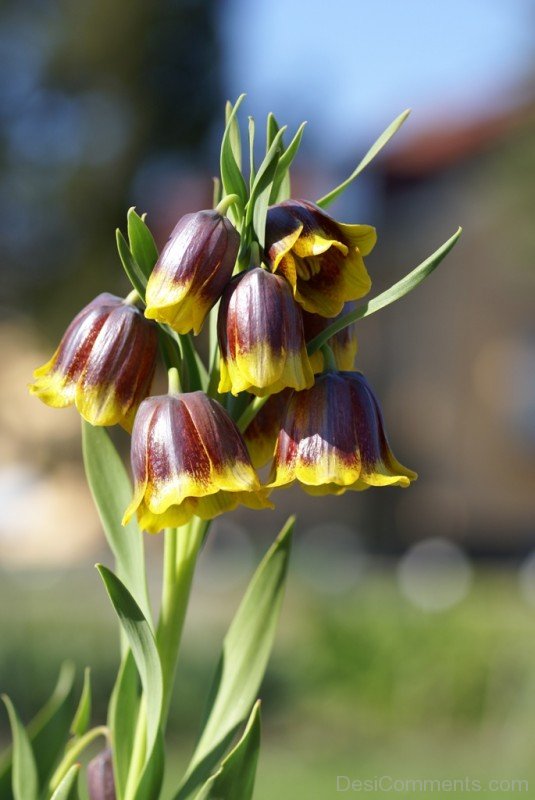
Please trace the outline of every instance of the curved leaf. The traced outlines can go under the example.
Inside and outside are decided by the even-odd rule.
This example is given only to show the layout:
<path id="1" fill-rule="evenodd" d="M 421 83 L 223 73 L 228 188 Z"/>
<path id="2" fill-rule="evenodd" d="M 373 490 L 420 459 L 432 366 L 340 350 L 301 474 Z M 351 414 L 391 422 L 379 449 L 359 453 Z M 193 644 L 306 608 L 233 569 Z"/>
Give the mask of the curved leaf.
<path id="1" fill-rule="evenodd" d="M 257 764 L 260 747 L 261 726 L 260 721 L 260 700 L 254 706 L 244 732 L 237 744 L 223 761 L 218 772 L 208 780 L 201 790 L 196 796 L 194 800 L 251 800 L 253 795 Z"/>
<path id="2" fill-rule="evenodd" d="M 37 767 L 39 786 L 46 786 L 56 763 L 68 740 L 74 702 L 74 682 L 75 672 L 74 665 L 70 662 L 65 662 L 61 667 L 57 683 L 52 695 L 28 725 L 28 733 L 32 746 Z M 5 800 L 13 800 L 11 784 L 12 751 L 10 747 L 2 757 L 0 769 L 0 799 Z"/>
<path id="3" fill-rule="evenodd" d="M 6 707 L 9 717 L 12 734 L 13 744 L 12 783 L 12 790 L 15 800 L 38 800 L 38 777 L 37 768 L 31 744 L 27 733 L 11 701 L 7 695 L 2 695 L 2 699 Z"/>
<path id="4" fill-rule="evenodd" d="M 82 434 L 82 443 L 84 464 L 88 482 L 96 506 L 109 544 L 115 557 L 117 573 L 141 608 L 145 617 L 150 621 L 151 615 L 146 581 L 143 538 L 134 517 L 124 528 L 121 523 L 124 511 L 131 499 L 132 491 L 131 484 L 122 461 L 106 430 L 83 421 Z"/>
<path id="5" fill-rule="evenodd" d="M 135 794 L 135 798 L 151 798 L 157 794 L 163 771 L 163 753 L 160 737 L 160 726 L 163 698 L 163 683 L 160 661 L 152 629 L 143 614 L 141 609 L 125 586 L 114 573 L 103 565 L 96 565 L 129 643 L 141 680 L 144 696 L 148 701 L 144 703 L 146 714 L 146 756 L 143 774 L 138 785 L 143 786 L 143 791 Z M 147 775 L 151 776 L 149 781 Z"/>
<path id="6" fill-rule="evenodd" d="M 229 745 L 237 728 L 247 718 L 264 675 L 273 642 L 283 597 L 294 522 L 294 518 L 290 518 L 257 569 L 225 637 L 222 654 L 211 689 L 202 732 L 191 761 L 175 800 L 184 800 L 205 781 Z"/>
<path id="7" fill-rule="evenodd" d="M 385 130 L 374 143 L 349 177 L 337 187 L 321 198 L 316 202 L 320 207 L 325 208 L 333 202 L 356 178 L 384 147 L 405 121 L 409 115 L 411 110 L 407 109 L 394 120 Z"/>
<path id="8" fill-rule="evenodd" d="M 220 162 L 221 178 L 224 195 L 233 194 L 237 194 L 240 199 L 241 207 L 243 209 L 247 199 L 247 189 L 234 150 L 236 146 L 236 129 L 237 125 L 236 116 L 238 110 L 245 96 L 243 93 L 238 99 L 230 112 L 227 116 L 227 122 L 222 141 L 221 147 Z M 234 208 L 230 210 L 234 212 Z"/>
<path id="9" fill-rule="evenodd" d="M 309 342 L 307 346 L 307 351 L 310 356 L 331 338 L 335 334 L 362 318 L 369 316 L 390 304 L 400 299 L 414 289 L 427 277 L 432 273 L 458 241 L 463 229 L 459 228 L 455 234 L 449 239 L 429 257 L 411 272 L 387 290 L 374 298 L 358 307 L 353 311 L 337 319 Z"/>
<path id="10" fill-rule="evenodd" d="M 77 782 L 80 769 L 80 764 L 74 764 L 69 770 L 60 783 L 52 795 L 51 800 L 78 800 Z"/>
<path id="11" fill-rule="evenodd" d="M 143 276 L 148 279 L 158 258 L 158 251 L 152 234 L 148 227 L 142 218 L 136 213 L 135 208 L 131 207 L 127 214 L 127 226 L 130 249 L 132 255 Z"/>
<path id="12" fill-rule="evenodd" d="M 89 726 L 91 714 L 92 699 L 91 684 L 90 669 L 89 667 L 84 670 L 84 681 L 80 699 L 73 721 L 71 728 L 71 733 L 75 736 L 82 736 L 87 730 Z"/>

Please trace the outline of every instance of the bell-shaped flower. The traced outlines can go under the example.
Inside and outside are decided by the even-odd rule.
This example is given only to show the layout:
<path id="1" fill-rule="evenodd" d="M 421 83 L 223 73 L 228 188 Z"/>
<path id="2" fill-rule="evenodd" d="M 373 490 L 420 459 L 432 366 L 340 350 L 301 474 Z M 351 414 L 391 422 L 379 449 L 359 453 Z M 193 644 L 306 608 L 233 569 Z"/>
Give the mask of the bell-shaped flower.
<path id="1" fill-rule="evenodd" d="M 140 527 L 153 534 L 166 527 L 177 527 L 186 523 L 194 514 L 204 519 L 210 519 L 241 504 L 256 509 L 272 507 L 252 465 L 245 445 L 237 427 L 220 404 L 199 392 L 172 394 L 147 398 L 141 405 L 136 418 L 132 434 L 131 459 L 135 485 L 133 498 L 124 515 L 123 525 L 137 512 Z"/>
<path id="2" fill-rule="evenodd" d="M 237 276 L 231 282 L 223 294 L 219 310 L 218 323 L 218 337 L 221 355 L 219 393 L 230 392 L 235 395 L 246 390 L 258 396 L 263 396 L 281 391 L 285 388 L 303 389 L 313 385 L 313 374 L 305 345 L 301 311 L 293 300 L 291 288 L 285 279 L 262 268 L 253 268 Z"/>
<path id="3" fill-rule="evenodd" d="M 363 297 L 371 288 L 371 281 L 364 264 L 363 257 L 370 253 L 376 243 L 376 232 L 372 226 L 339 223 L 314 204 L 307 201 L 288 200 L 269 208 L 267 216 L 266 239 L 266 251 L 271 270 L 285 276 L 292 287 L 295 299 L 307 311 L 327 317 L 334 317 L 340 313 L 345 302 Z"/>
<path id="4" fill-rule="evenodd" d="M 157 336 L 155 326 L 144 318 L 143 314 L 134 304 L 108 293 L 103 293 L 98 296 L 81 311 L 70 324 L 52 358 L 34 372 L 34 381 L 29 391 L 51 407 L 66 407 L 74 404 L 83 418 L 94 425 L 120 425 L 130 432 L 139 403 L 149 394 L 156 364 Z"/>
<path id="5" fill-rule="evenodd" d="M 355 364 L 355 360 L 358 348 L 356 333 L 356 324 L 353 323 L 331 337 L 327 342 L 332 351 L 337 368 L 343 371 L 353 371 Z M 307 343 L 324 330 L 333 320 L 314 314 L 303 312 L 303 319 L 305 338 Z M 315 374 L 321 372 L 325 367 L 323 353 L 319 348 L 309 357 Z M 355 302 L 346 302 L 339 317 L 345 315 L 355 308 Z"/>
<path id="6" fill-rule="evenodd" d="M 191 331 L 198 334 L 209 311 L 219 299 L 232 274 L 240 245 L 240 237 L 228 218 L 213 210 L 206 210 L 184 215 L 176 225 L 149 278 L 146 289 L 146 317 L 165 323 L 182 335 Z"/>
<path id="7" fill-rule="evenodd" d="M 293 394 L 278 438 L 268 488 L 288 486 L 297 480 L 306 492 L 314 495 L 341 494 L 348 490 L 361 490 L 373 486 L 397 485 L 405 488 L 417 477 L 416 473 L 399 464 L 389 446 L 379 405 L 369 385 L 363 375 L 357 372 L 339 372 L 328 370 L 317 377 L 315 385 L 311 389 Z"/>

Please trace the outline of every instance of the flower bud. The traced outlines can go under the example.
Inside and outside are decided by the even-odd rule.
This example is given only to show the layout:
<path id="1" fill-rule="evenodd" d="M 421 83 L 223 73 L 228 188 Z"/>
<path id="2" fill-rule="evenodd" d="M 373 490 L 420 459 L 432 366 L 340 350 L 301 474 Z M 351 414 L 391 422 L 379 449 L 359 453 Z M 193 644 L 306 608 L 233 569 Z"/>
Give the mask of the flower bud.
<path id="1" fill-rule="evenodd" d="M 131 460 L 135 485 L 134 496 L 124 515 L 123 525 L 136 513 L 141 527 L 153 534 L 166 527 L 177 527 L 188 522 L 193 515 L 206 519 L 210 519 L 241 504 L 256 509 L 272 507 L 252 465 L 241 435 L 234 423 L 220 404 L 198 391 L 197 392 L 150 397 L 143 402 L 137 414 L 132 434 Z"/>
<path id="2" fill-rule="evenodd" d="M 287 486 L 297 481 L 311 495 L 341 494 L 348 490 L 362 490 L 372 486 L 398 485 L 405 488 L 417 477 L 416 473 L 404 467 L 397 461 L 389 447 L 378 402 L 364 376 L 357 372 L 344 372 L 326 371 L 317 377 L 315 385 L 311 389 L 293 394 L 277 442 L 268 488 Z"/>
<path id="3" fill-rule="evenodd" d="M 376 242 L 375 228 L 365 225 L 350 225 L 337 222 L 316 205 L 307 201 L 288 200 L 269 208 L 267 216 L 266 249 L 271 270 L 285 276 L 292 287 L 295 299 L 306 311 L 326 317 L 334 317 L 341 312 L 344 302 L 362 297 L 370 290 L 371 282 L 362 257 L 370 253 Z"/>
<path id="4" fill-rule="evenodd" d="M 157 336 L 154 325 L 146 320 L 138 308 L 109 293 L 103 293 L 98 296 L 81 311 L 70 324 L 52 358 L 34 372 L 35 381 L 29 391 L 51 407 L 66 407 L 74 404 L 83 418 L 94 425 L 121 425 L 130 431 L 139 404 L 149 392 L 156 364 Z"/>
<path id="5" fill-rule="evenodd" d="M 327 342 L 333 353 L 337 368 L 344 371 L 353 371 L 358 347 L 356 332 L 356 324 L 353 323 L 331 337 Z M 333 320 L 314 314 L 303 312 L 303 319 L 305 338 L 307 343 L 324 330 Z M 321 372 L 324 368 L 324 359 L 322 351 L 318 349 L 309 358 L 315 374 Z M 347 314 L 355 308 L 355 302 L 347 302 L 336 319 Z"/>
<path id="6" fill-rule="evenodd" d="M 313 385 L 313 373 L 306 351 L 301 312 L 293 299 L 290 287 L 284 278 L 261 268 L 253 268 L 235 277 L 224 292 L 220 305 L 218 321 L 218 336 L 221 355 L 219 393 L 230 392 L 235 395 L 246 390 L 258 396 L 277 393 L 287 387 L 303 389 Z"/>
<path id="7" fill-rule="evenodd" d="M 111 750 L 108 748 L 101 752 L 88 763 L 87 770 L 87 776 L 88 792 L 90 800 L 116 800 L 116 796 L 113 769 L 112 756 Z"/>
<path id="8" fill-rule="evenodd" d="M 160 255 L 147 283 L 145 316 L 171 326 L 177 332 L 183 334 L 190 332 L 199 333 L 207 314 L 220 297 L 232 274 L 240 245 L 239 234 L 228 219 L 214 210 L 206 210 L 187 214 L 180 219 Z"/>

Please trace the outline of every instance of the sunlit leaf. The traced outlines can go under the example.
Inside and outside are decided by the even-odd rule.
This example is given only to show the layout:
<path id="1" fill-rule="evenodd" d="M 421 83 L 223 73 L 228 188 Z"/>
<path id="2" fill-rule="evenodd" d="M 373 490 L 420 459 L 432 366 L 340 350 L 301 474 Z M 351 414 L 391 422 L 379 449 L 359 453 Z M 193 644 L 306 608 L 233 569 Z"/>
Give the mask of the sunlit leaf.
<path id="1" fill-rule="evenodd" d="M 131 483 L 122 460 L 105 429 L 82 422 L 82 443 L 84 463 L 89 486 L 109 544 L 115 557 L 117 573 L 142 609 L 145 617 L 150 621 L 151 617 L 146 581 L 143 537 L 134 517 L 126 526 L 122 526 L 121 522 L 125 509 L 131 501 L 132 493 Z"/>
<path id="2" fill-rule="evenodd" d="M 248 717 L 264 675 L 273 642 L 283 597 L 294 519 L 290 518 L 257 569 L 226 635 L 222 653 L 210 693 L 201 735 L 189 766 L 175 800 L 185 800 L 207 780 L 228 747 L 238 727 Z"/>
<path id="3" fill-rule="evenodd" d="M 407 109 L 401 114 L 391 123 L 374 143 L 349 177 L 338 186 L 317 201 L 317 205 L 324 208 L 331 204 L 349 186 L 377 155 L 383 148 L 406 120 L 410 113 L 410 109 Z"/>
<path id="4" fill-rule="evenodd" d="M 116 240 L 119 256 L 125 272 L 130 282 L 140 297 L 144 300 L 147 280 L 134 258 L 126 241 L 121 231 L 117 228 L 116 233 Z"/>
<path id="5" fill-rule="evenodd" d="M 140 682 L 132 651 L 128 650 L 123 659 L 112 694 L 108 710 L 108 725 L 111 731 L 112 739 L 112 750 L 115 781 L 118 800 L 124 797 L 132 751 L 140 700 Z"/>
<path id="6" fill-rule="evenodd" d="M 142 773 L 135 796 L 135 800 L 151 800 L 158 795 L 163 774 L 163 748 L 160 727 L 163 697 L 163 684 L 160 660 L 152 630 L 141 609 L 125 586 L 115 574 L 103 565 L 96 565 L 129 643 L 142 682 L 144 698 L 142 702 L 146 716 L 146 756 Z"/>
<path id="7" fill-rule="evenodd" d="M 353 311 L 338 318 L 308 343 L 307 350 L 310 356 L 335 334 L 362 318 L 369 316 L 406 295 L 419 285 L 422 281 L 432 273 L 454 246 L 462 233 L 462 227 L 457 232 L 420 265 L 387 290 L 371 300 L 359 306 Z"/>
<path id="8" fill-rule="evenodd" d="M 236 114 L 245 96 L 242 94 L 238 99 L 232 110 L 228 116 L 226 128 L 222 140 L 220 162 L 221 177 L 224 195 L 235 194 L 240 198 L 241 206 L 244 209 L 247 199 L 247 191 L 240 167 L 233 149 L 233 140 L 235 143 L 235 136 Z M 234 214 L 234 206 L 230 211 Z"/>
<path id="9" fill-rule="evenodd" d="M 223 761 L 217 773 L 209 779 L 196 796 L 194 800 L 251 800 L 253 795 L 260 744 L 261 727 L 260 722 L 260 702 L 257 702 L 254 706 L 244 732 L 237 744 Z"/>
<path id="10" fill-rule="evenodd" d="M 134 208 L 130 208 L 127 215 L 127 225 L 130 250 L 135 261 L 140 270 L 146 279 L 150 276 L 158 257 L 158 253 L 154 239 L 148 227 L 144 221 L 136 212 Z"/>
<path id="11" fill-rule="evenodd" d="M 290 178 L 289 171 L 292 163 L 298 151 L 306 123 L 307 122 L 303 122 L 298 129 L 295 135 L 289 145 L 284 151 L 281 156 L 278 163 L 275 176 L 271 190 L 269 202 L 272 204 L 290 198 Z"/>

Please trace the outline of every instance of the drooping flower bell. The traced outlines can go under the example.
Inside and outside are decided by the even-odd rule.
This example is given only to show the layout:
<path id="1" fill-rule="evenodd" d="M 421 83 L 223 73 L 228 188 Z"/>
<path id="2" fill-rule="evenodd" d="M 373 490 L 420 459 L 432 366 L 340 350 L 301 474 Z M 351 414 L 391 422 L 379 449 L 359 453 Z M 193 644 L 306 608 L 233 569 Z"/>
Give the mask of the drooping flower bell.
<path id="1" fill-rule="evenodd" d="M 292 287 L 295 299 L 306 311 L 328 317 L 334 317 L 340 313 L 345 302 L 363 297 L 371 288 L 371 281 L 362 258 L 370 253 L 376 243 L 376 232 L 372 226 L 339 223 L 314 204 L 308 201 L 288 200 L 269 208 L 267 216 L 266 239 L 266 251 L 271 269 L 285 276 Z"/>
<path id="2" fill-rule="evenodd" d="M 372 486 L 398 485 L 405 488 L 417 477 L 416 473 L 400 464 L 390 450 L 379 405 L 369 385 L 363 375 L 357 372 L 339 372 L 328 370 L 317 377 L 315 384 L 310 390 L 293 393 L 277 443 L 270 478 L 267 485 L 271 488 L 286 486 L 298 481 L 306 492 L 314 495 L 341 494 L 348 490 L 362 490 Z"/>
<path id="3" fill-rule="evenodd" d="M 187 214 L 180 219 L 160 255 L 147 283 L 145 316 L 170 325 L 178 333 L 184 334 L 192 331 L 198 334 L 209 311 L 218 300 L 232 275 L 240 244 L 239 234 L 228 219 L 216 210 L 206 210 Z"/>
<path id="4" fill-rule="evenodd" d="M 337 369 L 344 371 L 350 371 L 354 369 L 358 347 L 355 322 L 332 336 L 327 342 L 332 351 Z M 324 330 L 333 320 L 314 314 L 303 312 L 303 319 L 305 338 L 307 343 Z M 315 374 L 324 370 L 324 357 L 321 349 L 317 349 L 309 358 Z M 355 302 L 346 302 L 339 317 L 344 316 L 355 308 Z"/>
<path id="5" fill-rule="evenodd" d="M 131 301 L 103 292 L 84 308 L 71 322 L 52 358 L 34 372 L 35 380 L 29 391 L 51 407 L 66 407 L 74 404 L 83 418 L 94 425 L 120 425 L 130 432 L 139 403 L 149 394 L 156 364 L 157 338 L 155 326 L 144 318 L 143 314 Z"/>
<path id="6" fill-rule="evenodd" d="M 313 385 L 313 373 L 306 351 L 301 312 L 293 299 L 290 286 L 284 278 L 258 267 L 249 270 L 235 277 L 224 292 L 220 306 L 218 320 L 218 337 L 221 355 L 219 393 L 230 392 L 235 395 L 246 390 L 258 396 L 263 396 L 281 391 L 285 388 L 303 389 Z"/>
<path id="7" fill-rule="evenodd" d="M 241 504 L 256 509 L 272 507 L 253 467 L 240 433 L 222 406 L 198 390 L 192 393 L 172 394 L 147 398 L 141 405 L 136 418 L 132 435 L 131 459 L 135 486 L 133 499 L 124 514 L 123 525 L 136 513 L 141 527 L 152 534 L 166 527 L 177 527 L 186 523 L 194 515 L 208 520 Z"/>

